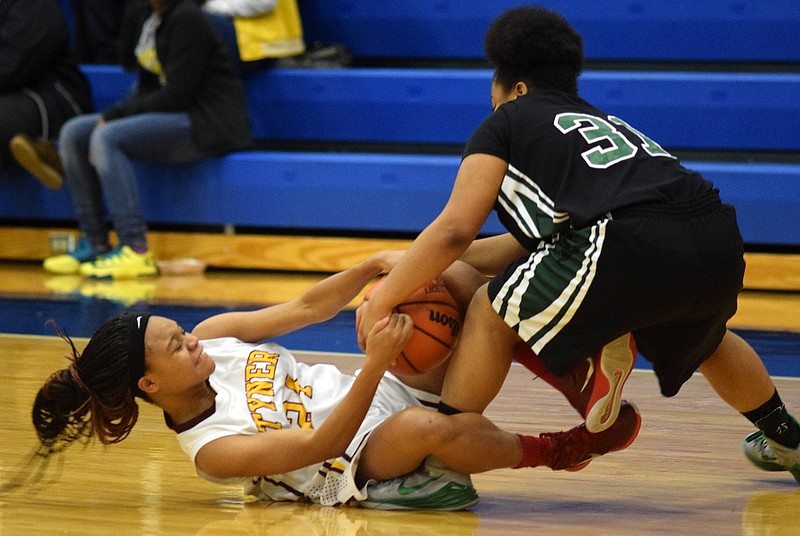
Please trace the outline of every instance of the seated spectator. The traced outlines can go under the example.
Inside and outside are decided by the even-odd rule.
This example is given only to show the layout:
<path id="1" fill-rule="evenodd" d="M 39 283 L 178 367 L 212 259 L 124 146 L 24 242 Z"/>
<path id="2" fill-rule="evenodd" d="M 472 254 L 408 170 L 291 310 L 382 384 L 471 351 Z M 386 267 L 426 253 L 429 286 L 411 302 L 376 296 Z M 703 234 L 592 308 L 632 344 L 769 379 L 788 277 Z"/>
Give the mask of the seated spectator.
<path id="1" fill-rule="evenodd" d="M 79 63 L 100 64 L 117 64 L 119 60 L 117 43 L 119 38 L 121 24 L 127 0 L 70 0 L 74 20 L 75 42 L 75 53 L 76 59 Z"/>
<path id="2" fill-rule="evenodd" d="M 54 273 L 80 273 L 86 276 L 122 278 L 155 275 L 158 269 L 147 244 L 146 232 L 132 160 L 161 163 L 183 163 L 250 147 L 252 143 L 242 83 L 225 58 L 225 50 L 194 0 L 130 0 L 123 21 L 121 37 L 121 57 L 125 68 L 139 70 L 137 89 L 129 98 L 99 114 L 82 115 L 67 122 L 61 132 L 59 154 L 64 170 L 63 178 L 70 191 L 82 235 L 74 252 L 45 259 L 43 268 Z M 119 241 L 111 250 L 104 200 Z M 181 200 L 175 199 L 177 211 Z"/>
<path id="3" fill-rule="evenodd" d="M 202 8 L 225 45 L 232 65 L 242 73 L 250 72 L 273 65 L 276 59 L 296 56 L 305 52 L 301 20 L 296 0 L 204 0 Z"/>
<path id="4" fill-rule="evenodd" d="M 87 80 L 70 57 L 68 26 L 55 0 L 3 0 L 0 4 L 0 124 L 0 172 L 15 166 L 14 157 L 26 168 L 41 160 L 57 167 L 53 142 L 63 123 L 74 116 L 92 111 L 91 93 Z M 41 177 L 48 186 L 56 187 L 59 176 L 58 171 Z"/>

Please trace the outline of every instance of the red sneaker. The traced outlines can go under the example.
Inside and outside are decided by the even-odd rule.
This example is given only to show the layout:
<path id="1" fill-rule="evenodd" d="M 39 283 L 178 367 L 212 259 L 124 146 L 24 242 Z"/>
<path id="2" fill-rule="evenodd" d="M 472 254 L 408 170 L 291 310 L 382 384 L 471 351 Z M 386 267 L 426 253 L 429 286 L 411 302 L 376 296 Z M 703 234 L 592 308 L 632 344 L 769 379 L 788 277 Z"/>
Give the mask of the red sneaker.
<path id="1" fill-rule="evenodd" d="M 595 361 L 595 367 L 594 378 L 585 415 L 587 431 L 594 433 L 599 433 L 609 428 L 616 420 L 620 410 L 622 389 L 634 365 L 637 351 L 633 336 L 629 333 L 620 337 L 604 346 Z"/>
<path id="2" fill-rule="evenodd" d="M 557 376 L 548 371 L 540 360 L 525 343 L 518 343 L 513 358 L 563 394 L 569 402 L 586 420 L 587 430 L 597 433 L 607 429 L 613 424 L 620 410 L 622 387 L 629 376 L 635 362 L 636 354 L 636 346 L 632 334 L 627 334 L 608 344 L 594 356 L 585 359 L 563 376 Z"/>
<path id="3" fill-rule="evenodd" d="M 642 421 L 638 408 L 632 403 L 623 400 L 618 416 L 614 423 L 604 431 L 599 433 L 590 433 L 584 424 L 572 428 L 566 431 L 539 434 L 539 438 L 552 442 L 552 448 L 553 452 L 551 460 L 547 465 L 554 470 L 578 471 L 584 468 L 595 458 L 611 452 L 620 451 L 631 445 L 638 435 Z"/>

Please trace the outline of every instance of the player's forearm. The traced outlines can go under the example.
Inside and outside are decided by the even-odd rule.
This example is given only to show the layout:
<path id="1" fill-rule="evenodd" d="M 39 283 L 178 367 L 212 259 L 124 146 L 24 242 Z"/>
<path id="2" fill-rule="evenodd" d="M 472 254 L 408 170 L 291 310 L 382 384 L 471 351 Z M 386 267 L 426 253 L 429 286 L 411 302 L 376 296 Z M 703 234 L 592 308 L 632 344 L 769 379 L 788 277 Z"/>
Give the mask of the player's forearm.
<path id="1" fill-rule="evenodd" d="M 313 312 L 314 321 L 319 322 L 329 319 L 340 311 L 352 301 L 367 284 L 385 270 L 380 254 L 376 254 L 346 270 L 333 275 L 321 281 L 313 286 L 300 297 L 300 301 Z"/>
<path id="2" fill-rule="evenodd" d="M 499 235 L 475 240 L 462 255 L 459 260 L 471 265 L 483 274 L 489 276 L 493 276 L 514 260 L 527 252 L 509 232 Z"/>
<path id="3" fill-rule="evenodd" d="M 424 230 L 405 253 L 397 264 L 389 273 L 386 280 L 372 298 L 376 310 L 389 311 L 409 295 L 436 278 L 458 259 L 474 237 L 451 228 L 444 222 L 437 220 Z"/>

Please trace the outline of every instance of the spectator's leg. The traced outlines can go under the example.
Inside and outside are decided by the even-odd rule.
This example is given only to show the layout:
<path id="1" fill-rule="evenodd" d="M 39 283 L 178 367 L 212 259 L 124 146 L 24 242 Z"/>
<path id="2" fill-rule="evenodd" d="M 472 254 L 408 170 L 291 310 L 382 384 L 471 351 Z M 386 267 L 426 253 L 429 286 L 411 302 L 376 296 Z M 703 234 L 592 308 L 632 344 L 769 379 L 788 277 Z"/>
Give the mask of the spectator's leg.
<path id="1" fill-rule="evenodd" d="M 64 181 L 73 200 L 80 230 L 85 233 L 91 244 L 97 248 L 108 243 L 108 226 L 106 220 L 100 183 L 93 167 L 89 162 L 89 140 L 100 116 L 99 114 L 88 114 L 75 117 L 67 122 L 61 129 L 59 141 L 59 152 L 64 174 Z"/>
<path id="2" fill-rule="evenodd" d="M 146 224 L 143 217 L 137 181 L 131 160 L 161 163 L 184 163 L 204 158 L 192 141 L 191 123 L 187 113 L 146 113 L 110 121 L 92 134 L 90 148 L 98 177 L 107 200 L 113 223 L 121 244 L 125 244 L 136 250 L 146 249 Z"/>

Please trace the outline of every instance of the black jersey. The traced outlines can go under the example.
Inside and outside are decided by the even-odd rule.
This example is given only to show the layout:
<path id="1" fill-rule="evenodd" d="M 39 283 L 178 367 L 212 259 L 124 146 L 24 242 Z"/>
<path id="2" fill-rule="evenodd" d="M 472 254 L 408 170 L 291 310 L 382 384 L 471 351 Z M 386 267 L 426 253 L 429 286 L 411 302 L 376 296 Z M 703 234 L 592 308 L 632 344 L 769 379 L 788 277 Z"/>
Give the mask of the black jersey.
<path id="1" fill-rule="evenodd" d="M 707 194 L 714 186 L 697 173 L 686 169 L 675 158 L 653 141 L 619 118 L 604 113 L 577 96 L 558 91 L 536 90 L 501 106 L 480 125 L 467 142 L 463 156 L 479 153 L 497 156 L 509 164 L 494 207 L 502 223 L 524 245 L 532 249 L 540 239 L 549 237 L 569 227 L 582 229 L 604 215 L 639 205 L 688 201 Z"/>

